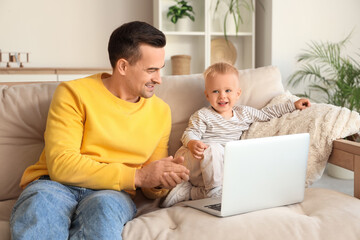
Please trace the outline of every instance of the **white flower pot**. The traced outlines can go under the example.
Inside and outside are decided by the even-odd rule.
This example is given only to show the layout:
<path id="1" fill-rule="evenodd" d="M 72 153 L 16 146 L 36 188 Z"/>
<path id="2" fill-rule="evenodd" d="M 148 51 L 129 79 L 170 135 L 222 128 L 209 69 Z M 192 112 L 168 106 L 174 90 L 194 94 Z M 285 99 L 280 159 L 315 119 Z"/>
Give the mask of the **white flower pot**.
<path id="1" fill-rule="evenodd" d="M 328 163 L 326 168 L 328 175 L 339 179 L 344 179 L 349 180 L 354 179 L 354 172 L 341 167 L 335 165 L 330 163 Z"/>
<path id="2" fill-rule="evenodd" d="M 228 15 L 226 21 L 226 29 L 227 34 L 237 34 L 235 33 L 239 30 L 236 27 L 235 21 L 234 20 L 232 16 L 233 15 Z M 222 31 L 226 30 L 224 28 L 225 27 L 223 22 L 222 25 Z"/>
<path id="3" fill-rule="evenodd" d="M 185 17 L 187 18 L 182 18 L 178 19 L 178 20 L 175 25 L 176 25 L 176 30 L 180 32 L 188 32 L 192 30 L 192 22 L 189 18 Z"/>

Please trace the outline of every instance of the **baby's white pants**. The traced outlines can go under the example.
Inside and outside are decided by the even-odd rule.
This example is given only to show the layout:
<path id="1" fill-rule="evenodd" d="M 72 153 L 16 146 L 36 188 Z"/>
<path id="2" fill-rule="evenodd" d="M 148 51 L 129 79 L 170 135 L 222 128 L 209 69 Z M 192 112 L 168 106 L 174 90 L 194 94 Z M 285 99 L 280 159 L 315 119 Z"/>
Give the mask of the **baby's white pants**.
<path id="1" fill-rule="evenodd" d="M 191 199 L 201 199 L 207 197 L 216 197 L 221 196 L 222 183 L 223 175 L 223 170 L 224 148 L 221 144 L 216 143 L 208 144 L 208 148 L 204 152 L 204 156 L 201 160 L 194 158 L 194 157 L 188 148 L 183 146 L 176 152 L 175 157 L 182 156 L 185 158 L 184 164 L 190 171 L 190 176 L 189 182 L 194 186 L 191 191 Z"/>

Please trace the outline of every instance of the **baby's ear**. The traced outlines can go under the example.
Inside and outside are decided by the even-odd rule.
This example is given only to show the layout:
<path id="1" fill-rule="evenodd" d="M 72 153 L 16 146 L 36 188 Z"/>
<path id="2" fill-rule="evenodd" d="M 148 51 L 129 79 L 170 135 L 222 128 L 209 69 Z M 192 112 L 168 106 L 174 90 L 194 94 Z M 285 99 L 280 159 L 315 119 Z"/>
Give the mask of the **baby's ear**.
<path id="1" fill-rule="evenodd" d="M 206 89 L 204 92 L 206 98 L 208 99 L 208 95 Z"/>
<path id="2" fill-rule="evenodd" d="M 242 90 L 239 88 L 237 92 L 237 97 L 239 98 L 241 96 Z"/>

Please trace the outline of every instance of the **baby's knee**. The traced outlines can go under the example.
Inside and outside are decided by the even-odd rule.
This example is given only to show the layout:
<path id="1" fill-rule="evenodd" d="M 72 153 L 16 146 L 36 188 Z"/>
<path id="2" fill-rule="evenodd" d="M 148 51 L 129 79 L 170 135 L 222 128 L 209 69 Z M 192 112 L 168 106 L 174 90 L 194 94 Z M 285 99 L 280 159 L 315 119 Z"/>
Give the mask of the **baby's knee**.
<path id="1" fill-rule="evenodd" d="M 224 147 L 221 144 L 217 143 L 211 143 L 207 145 L 209 146 L 208 147 L 206 150 L 205 148 L 204 155 L 207 154 L 215 155 L 213 154 L 219 154 L 223 155 L 224 151 Z"/>
<path id="2" fill-rule="evenodd" d="M 182 157 L 184 158 L 184 162 L 183 165 L 189 169 L 190 169 L 199 162 L 199 160 L 194 158 L 189 148 L 182 146 L 182 147 L 178 149 L 178 150 L 175 154 L 175 158 L 178 157 Z"/>

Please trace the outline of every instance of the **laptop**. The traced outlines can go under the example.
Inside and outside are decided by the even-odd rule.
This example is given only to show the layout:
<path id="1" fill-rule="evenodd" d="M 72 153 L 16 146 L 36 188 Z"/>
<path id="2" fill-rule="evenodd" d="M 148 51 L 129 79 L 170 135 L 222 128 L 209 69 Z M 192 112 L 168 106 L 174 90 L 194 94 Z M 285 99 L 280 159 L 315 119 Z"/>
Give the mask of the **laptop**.
<path id="1" fill-rule="evenodd" d="M 221 217 L 225 217 L 249 212 L 264 209 L 292 204 L 302 202 L 304 197 L 306 172 L 310 137 L 308 133 L 277 136 L 228 142 L 225 146 L 223 183 L 222 196 L 218 198 L 209 198 L 182 202 L 187 206 Z"/>

